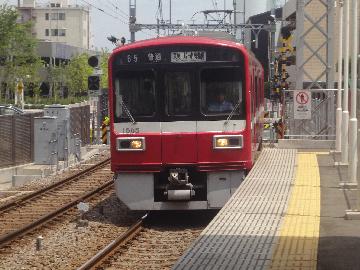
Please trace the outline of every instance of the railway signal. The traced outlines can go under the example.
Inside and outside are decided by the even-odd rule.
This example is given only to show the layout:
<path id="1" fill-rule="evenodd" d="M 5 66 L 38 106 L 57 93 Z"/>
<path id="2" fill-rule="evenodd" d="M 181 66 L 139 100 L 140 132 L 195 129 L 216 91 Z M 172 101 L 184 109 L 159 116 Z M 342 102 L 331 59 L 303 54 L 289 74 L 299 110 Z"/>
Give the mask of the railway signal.
<path id="1" fill-rule="evenodd" d="M 88 58 L 88 63 L 91 67 L 95 68 L 99 68 L 100 62 L 100 56 L 98 55 L 94 55 Z"/>
<path id="2" fill-rule="evenodd" d="M 88 90 L 100 90 L 100 79 L 99 75 L 90 75 L 92 76 L 88 76 Z"/>
<path id="3" fill-rule="evenodd" d="M 100 56 L 98 55 L 93 55 L 88 58 L 88 65 L 94 68 L 93 73 L 91 76 L 88 76 L 88 90 L 93 91 L 99 91 L 100 89 L 100 77 L 102 74 L 102 72 L 100 68 Z"/>

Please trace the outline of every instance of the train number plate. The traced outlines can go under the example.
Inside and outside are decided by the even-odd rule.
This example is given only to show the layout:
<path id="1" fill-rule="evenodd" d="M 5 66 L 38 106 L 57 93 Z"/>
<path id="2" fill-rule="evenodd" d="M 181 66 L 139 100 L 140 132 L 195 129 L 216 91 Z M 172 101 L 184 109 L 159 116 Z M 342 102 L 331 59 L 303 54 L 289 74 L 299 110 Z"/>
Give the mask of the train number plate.
<path id="1" fill-rule="evenodd" d="M 171 52 L 171 62 L 176 63 L 183 63 L 202 62 L 206 62 L 206 52 L 204 51 L 188 51 L 186 52 Z"/>
<path id="2" fill-rule="evenodd" d="M 122 133 L 128 134 L 135 133 L 139 133 L 140 131 L 140 129 L 138 128 L 123 128 L 122 131 Z"/>

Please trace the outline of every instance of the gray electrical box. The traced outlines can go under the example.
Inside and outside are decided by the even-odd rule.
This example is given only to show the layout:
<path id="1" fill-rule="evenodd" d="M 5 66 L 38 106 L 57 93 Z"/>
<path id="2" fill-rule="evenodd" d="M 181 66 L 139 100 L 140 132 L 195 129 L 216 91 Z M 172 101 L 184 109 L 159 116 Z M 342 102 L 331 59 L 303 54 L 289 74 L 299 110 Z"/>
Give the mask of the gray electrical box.
<path id="1" fill-rule="evenodd" d="M 57 117 L 35 117 L 34 120 L 34 164 L 46 164 L 48 165 L 53 164 L 57 164 L 57 128 L 58 130 L 57 123 Z"/>
<path id="2" fill-rule="evenodd" d="M 58 156 L 59 160 L 64 160 L 68 159 L 69 154 L 73 152 L 74 143 L 72 141 L 73 139 L 71 135 L 70 128 L 70 112 L 69 108 L 63 105 L 55 104 L 53 105 L 49 105 L 44 107 L 44 116 L 56 117 L 57 125 L 58 147 Z"/>

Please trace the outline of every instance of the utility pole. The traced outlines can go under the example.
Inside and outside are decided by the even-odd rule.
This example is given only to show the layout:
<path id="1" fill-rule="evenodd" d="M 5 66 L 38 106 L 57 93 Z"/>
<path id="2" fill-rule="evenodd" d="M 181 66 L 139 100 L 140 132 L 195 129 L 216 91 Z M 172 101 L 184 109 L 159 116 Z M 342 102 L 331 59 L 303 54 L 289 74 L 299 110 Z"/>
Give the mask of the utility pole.
<path id="1" fill-rule="evenodd" d="M 129 12 L 130 16 L 129 19 L 130 35 L 131 33 L 130 39 L 131 43 L 135 42 L 135 33 L 139 30 L 135 30 L 137 29 L 130 26 L 135 25 L 136 21 L 136 0 L 129 0 Z"/>
<path id="2" fill-rule="evenodd" d="M 169 22 L 171 25 L 172 19 L 172 0 L 169 0 L 169 14 L 170 12 L 169 17 Z"/>
<path id="3" fill-rule="evenodd" d="M 356 112 L 357 106 L 357 73 L 358 51 L 358 13 L 357 9 L 358 7 L 357 0 L 352 0 L 352 37 L 352 42 L 351 65 L 351 110 L 350 114 L 351 118 L 349 124 L 349 164 L 348 171 L 349 181 L 353 186 L 357 186 L 357 131 L 358 133 L 357 125 L 358 127 L 357 120 Z"/>
<path id="4" fill-rule="evenodd" d="M 352 43 L 351 76 L 351 111 L 350 128 L 349 132 L 350 136 L 350 141 L 349 170 L 348 175 L 351 186 L 360 186 L 360 181 L 357 177 L 357 164 L 358 160 L 357 151 L 357 123 L 356 112 L 357 106 L 356 102 L 357 90 L 357 73 L 358 51 L 358 5 L 357 0 L 352 0 L 352 38 Z M 360 220 L 360 191 L 358 188 L 357 195 L 357 205 L 349 210 L 346 210 L 345 215 L 346 219 Z"/>
<path id="5" fill-rule="evenodd" d="M 338 6 L 339 12 L 339 39 L 338 60 L 338 83 L 337 100 L 336 121 L 336 151 L 339 152 L 341 151 L 341 139 L 342 107 L 342 70 L 343 54 L 343 50 L 342 46 L 343 42 L 343 1 L 340 1 Z"/>
<path id="6" fill-rule="evenodd" d="M 348 99 L 348 94 L 349 86 L 348 88 L 349 78 L 349 20 L 350 0 L 344 0 L 345 17 L 344 21 L 345 25 L 344 48 L 345 46 L 344 61 L 344 97 L 343 102 L 342 125 L 342 135 L 341 142 L 342 146 L 341 151 L 341 162 L 344 164 L 348 164 L 348 130 L 349 122 Z"/>
<path id="7" fill-rule="evenodd" d="M 237 18 L 236 5 L 236 0 L 233 1 L 234 17 L 234 35 L 236 39 L 237 33 L 237 29 L 236 27 L 237 23 L 236 16 Z M 243 39 L 243 35 L 242 33 L 242 37 Z"/>

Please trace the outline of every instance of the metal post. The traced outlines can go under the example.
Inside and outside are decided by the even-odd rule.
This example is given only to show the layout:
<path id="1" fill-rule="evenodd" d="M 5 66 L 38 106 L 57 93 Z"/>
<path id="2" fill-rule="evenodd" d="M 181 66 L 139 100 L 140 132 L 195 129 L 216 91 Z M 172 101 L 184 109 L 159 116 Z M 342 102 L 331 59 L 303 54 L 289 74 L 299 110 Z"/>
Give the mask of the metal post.
<path id="1" fill-rule="evenodd" d="M 349 4 L 350 0 L 344 0 L 345 16 L 344 21 L 345 25 L 344 48 L 345 46 L 344 57 L 344 95 L 343 104 L 342 123 L 341 154 L 341 161 L 344 165 L 348 163 L 348 132 L 349 120 L 348 101 L 348 97 L 349 65 L 349 8 Z"/>
<path id="2" fill-rule="evenodd" d="M 234 35 L 236 40 L 237 34 L 237 27 L 236 29 L 237 22 L 236 15 L 237 17 L 236 8 L 236 2 L 235 0 L 233 1 L 234 17 Z"/>
<path id="3" fill-rule="evenodd" d="M 100 107 L 99 96 L 97 96 L 96 106 L 97 110 L 96 108 L 97 124 L 97 133 L 96 131 L 97 137 L 96 135 L 97 140 L 97 144 L 101 144 L 102 143 L 101 141 L 101 137 L 100 132 L 102 119 L 101 118 Z"/>
<path id="4" fill-rule="evenodd" d="M 326 20 L 327 26 L 327 64 L 326 73 L 327 89 L 334 89 L 334 65 L 335 61 L 334 58 L 335 54 L 334 47 L 334 27 L 335 25 L 334 20 L 335 0 L 328 0 L 327 3 L 327 22 Z M 328 123 L 330 127 L 330 131 L 333 135 L 335 131 L 335 118 L 334 120 L 335 112 L 334 110 L 335 106 L 335 95 L 334 97 L 335 92 L 330 91 L 326 93 L 329 100 L 327 107 L 328 107 L 327 113 Z"/>
<path id="5" fill-rule="evenodd" d="M 358 7 L 357 0 L 352 0 L 352 43 L 351 66 L 351 118 L 349 124 L 349 165 L 348 169 L 349 181 L 352 184 L 357 184 L 357 118 L 356 114 L 357 104 L 357 79 L 358 45 L 358 19 L 357 17 L 358 13 L 357 9 Z"/>
<path id="6" fill-rule="evenodd" d="M 160 27 L 159 20 L 157 17 L 157 36 L 159 39 L 160 35 Z"/>
<path id="7" fill-rule="evenodd" d="M 130 23 L 135 23 L 136 21 L 136 0 L 129 0 L 129 11 L 130 19 Z M 134 29 L 129 31 L 131 35 L 130 40 L 132 43 L 135 42 L 135 35 L 136 31 Z"/>
<path id="8" fill-rule="evenodd" d="M 336 121 L 336 151 L 340 152 L 341 150 L 341 139 L 342 107 L 342 65 L 343 59 L 342 61 L 343 55 L 342 43 L 343 35 L 343 1 L 339 1 L 339 38 L 338 59 L 338 83 L 337 100 Z"/>
<path id="9" fill-rule="evenodd" d="M 170 0 L 169 3 L 169 13 L 170 11 L 169 18 L 169 22 L 171 25 L 172 21 L 172 0 Z"/>
<path id="10" fill-rule="evenodd" d="M 296 52 L 297 67 L 296 72 L 296 89 L 303 89 L 304 85 L 303 86 L 304 70 L 302 66 L 304 62 L 304 42 L 305 40 L 303 34 L 304 34 L 304 30 L 305 10 L 304 12 L 305 6 L 305 0 L 297 0 L 296 15 Z"/>

